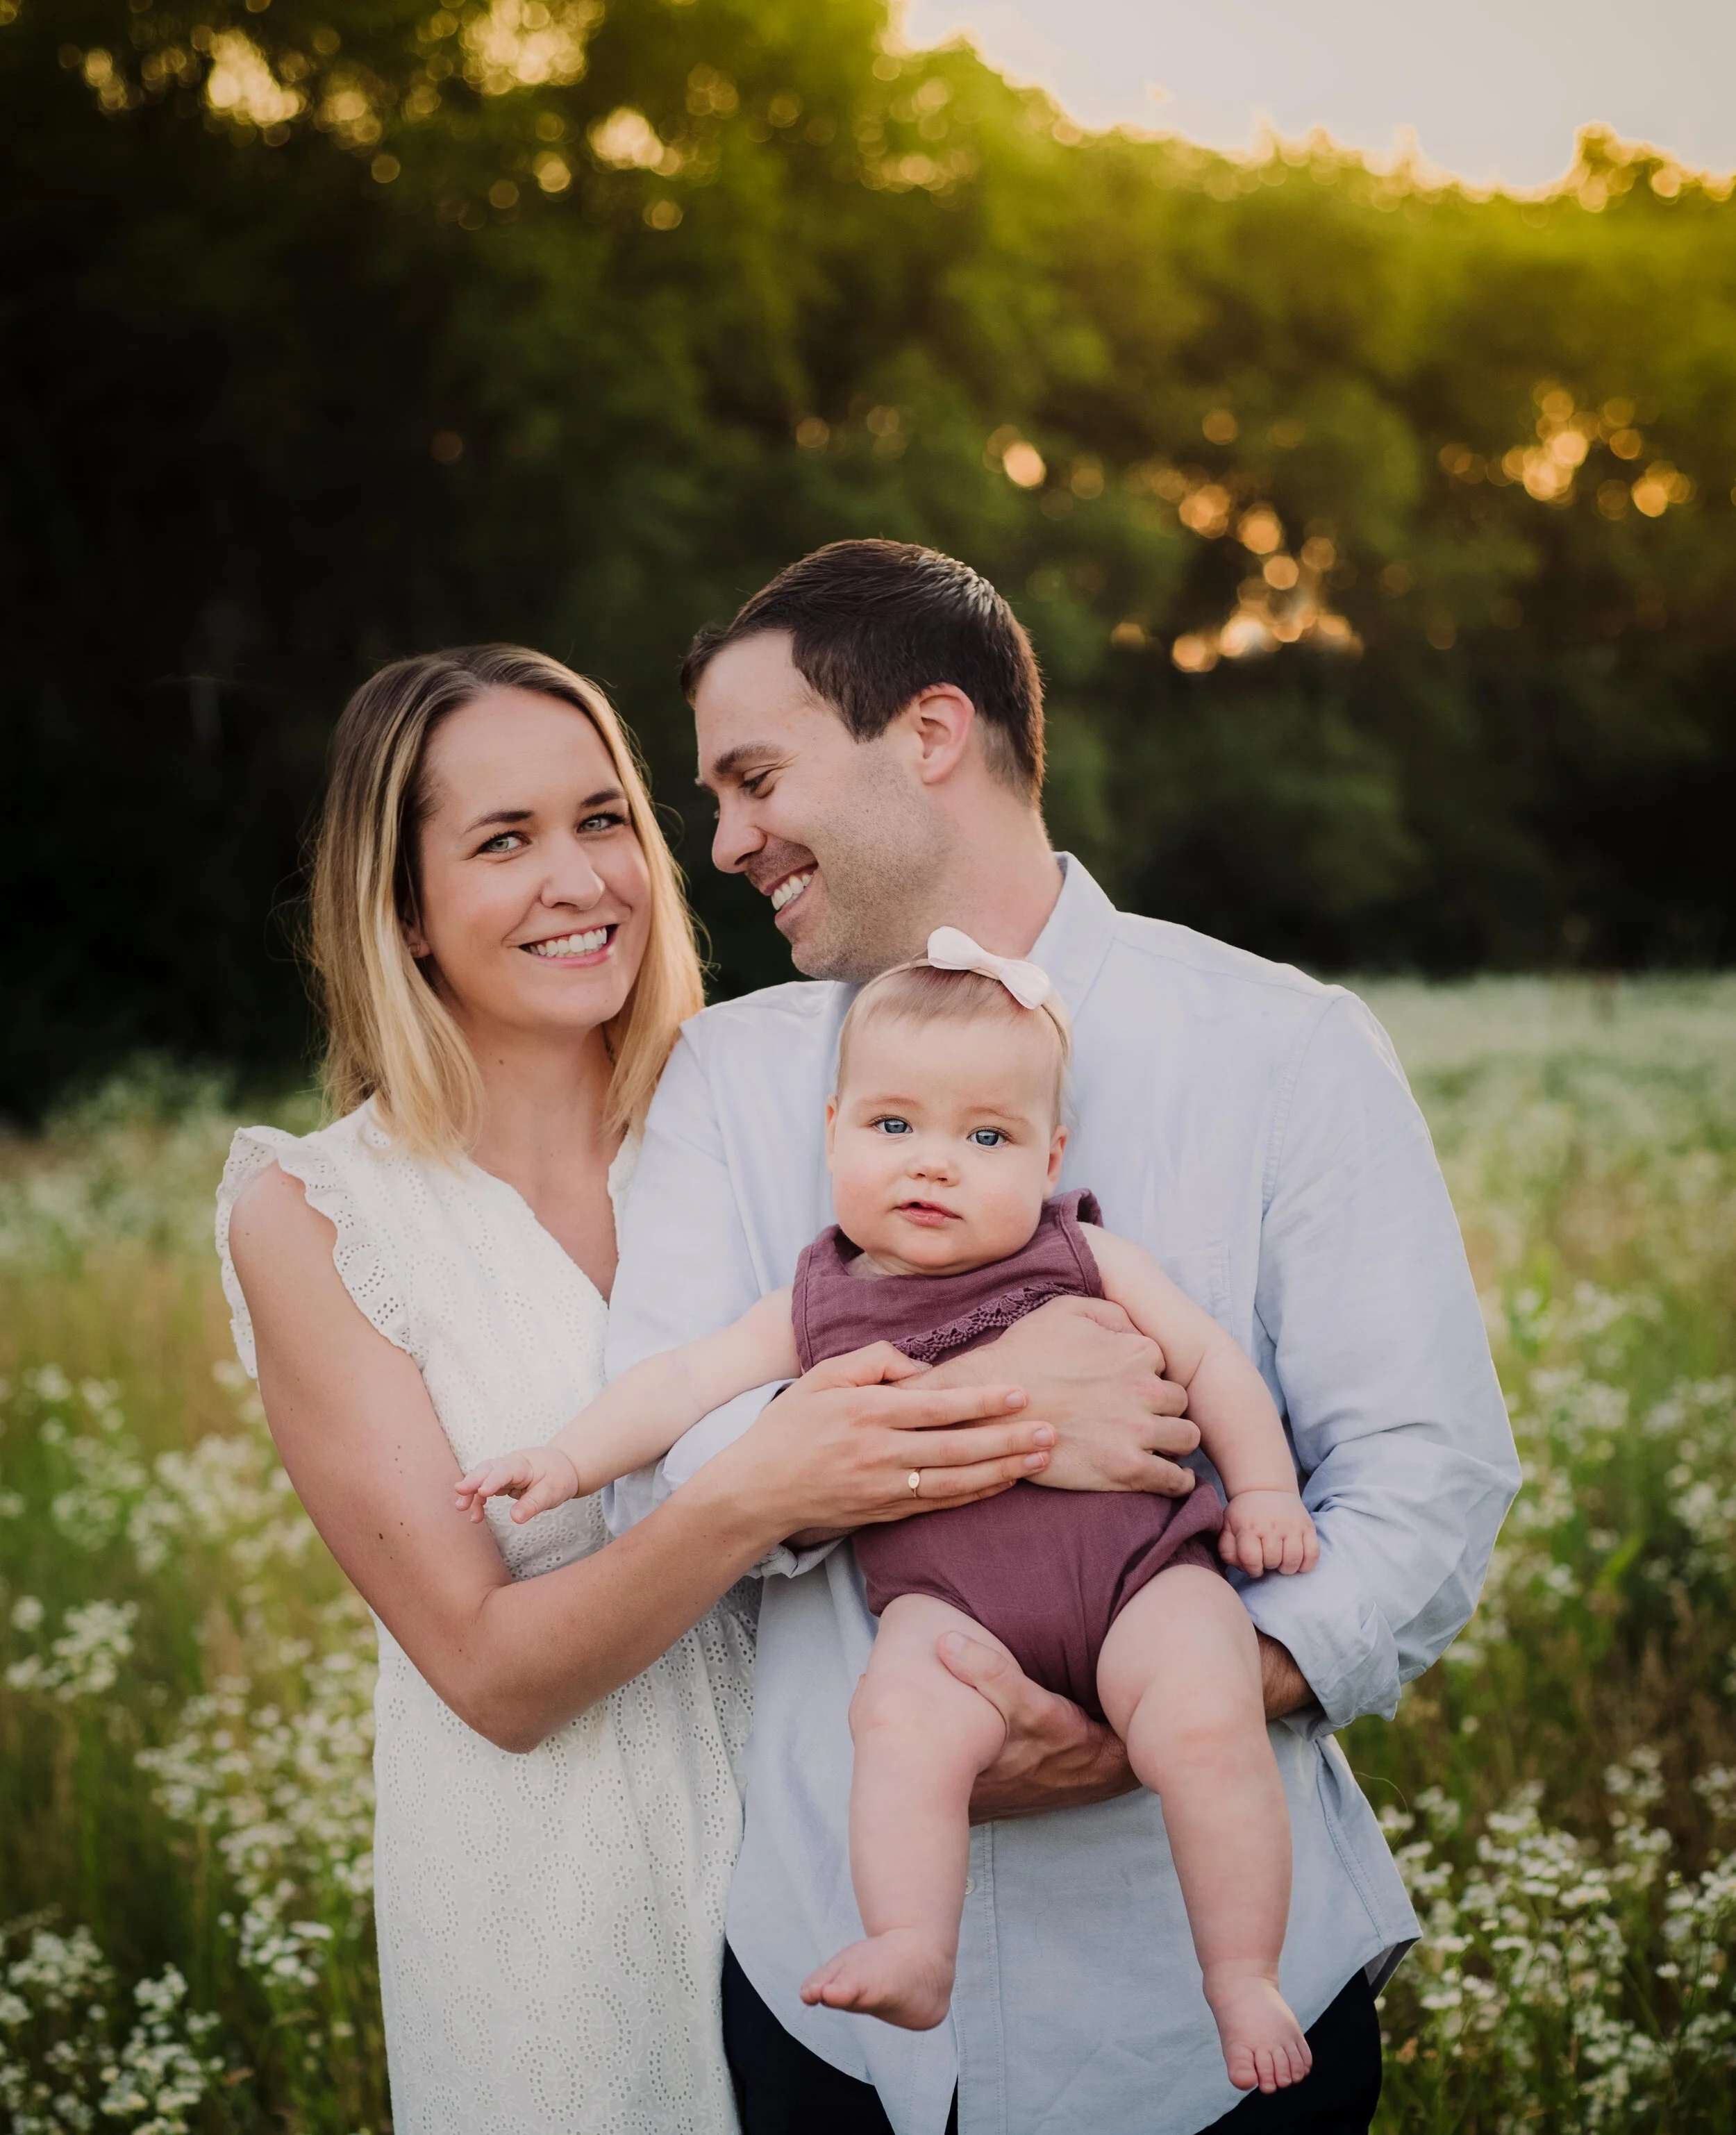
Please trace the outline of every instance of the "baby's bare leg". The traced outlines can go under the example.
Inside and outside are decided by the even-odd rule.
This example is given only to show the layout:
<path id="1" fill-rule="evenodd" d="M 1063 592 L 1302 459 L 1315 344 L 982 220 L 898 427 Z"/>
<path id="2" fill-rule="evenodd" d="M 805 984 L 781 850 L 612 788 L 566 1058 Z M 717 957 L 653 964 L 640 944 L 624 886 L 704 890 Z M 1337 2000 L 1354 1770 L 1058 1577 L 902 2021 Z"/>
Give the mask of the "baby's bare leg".
<path id="1" fill-rule="evenodd" d="M 1006 1725 L 991 1703 L 948 1673 L 936 1655 L 938 1638 L 954 1630 L 993 1647 L 1001 1644 L 962 1612 L 929 1596 L 897 1597 L 882 1615 L 870 1663 L 851 1703 L 851 1721 L 855 1748 L 850 1823 L 851 1874 L 867 1939 L 846 1949 L 812 1975 L 801 1989 L 803 2001 L 870 2014 L 910 2029 L 929 2029 L 942 2021 L 950 2004 L 968 1854 L 968 1803 L 975 1778 L 1003 1746 Z"/>
<path id="2" fill-rule="evenodd" d="M 1283 1789 L 1267 1734 L 1258 1653 L 1254 1626 L 1235 1591 L 1218 1573 L 1182 1564 L 1163 1571 L 1134 1597 L 1113 1624 L 1098 1659 L 1098 1694 L 1142 1782 L 1161 1796 L 1167 1833 L 1230 2078 L 1237 2088 L 1271 2092 L 1302 2079 L 1312 2061 L 1300 2026 L 1278 1990 L 1278 1970 L 1288 1910 L 1291 1872 L 1290 1830 Z"/>

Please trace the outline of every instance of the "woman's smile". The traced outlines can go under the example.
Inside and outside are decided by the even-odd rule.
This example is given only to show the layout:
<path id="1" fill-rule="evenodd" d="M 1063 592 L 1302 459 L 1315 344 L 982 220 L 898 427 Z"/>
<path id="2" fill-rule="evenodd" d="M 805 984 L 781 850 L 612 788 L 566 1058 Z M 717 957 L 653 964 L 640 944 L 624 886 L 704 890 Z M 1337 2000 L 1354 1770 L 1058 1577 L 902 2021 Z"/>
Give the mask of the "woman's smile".
<path id="1" fill-rule="evenodd" d="M 558 962 L 567 966 L 594 967 L 607 960 L 618 930 L 618 922 L 517 945 L 526 952 L 543 961 Z"/>

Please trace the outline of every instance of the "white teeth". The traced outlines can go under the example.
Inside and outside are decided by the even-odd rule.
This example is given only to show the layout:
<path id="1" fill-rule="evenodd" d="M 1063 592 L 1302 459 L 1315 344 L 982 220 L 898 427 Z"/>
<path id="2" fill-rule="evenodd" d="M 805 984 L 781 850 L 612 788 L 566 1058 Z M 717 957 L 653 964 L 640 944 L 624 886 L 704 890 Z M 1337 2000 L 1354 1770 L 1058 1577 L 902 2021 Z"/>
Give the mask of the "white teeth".
<path id="1" fill-rule="evenodd" d="M 780 911 L 802 893 L 812 879 L 812 872 L 788 877 L 771 893 L 770 903 L 774 913 Z"/>
<path id="2" fill-rule="evenodd" d="M 575 956 L 594 953 L 606 946 L 609 931 L 605 927 L 527 945 L 531 954 L 549 958 Z"/>

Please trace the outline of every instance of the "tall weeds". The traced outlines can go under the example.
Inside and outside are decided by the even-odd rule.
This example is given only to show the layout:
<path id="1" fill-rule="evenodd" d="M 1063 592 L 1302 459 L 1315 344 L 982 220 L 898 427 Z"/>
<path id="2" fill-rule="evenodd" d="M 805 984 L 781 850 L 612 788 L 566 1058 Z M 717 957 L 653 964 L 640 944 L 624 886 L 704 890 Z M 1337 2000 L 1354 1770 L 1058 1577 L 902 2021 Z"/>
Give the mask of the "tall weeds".
<path id="1" fill-rule="evenodd" d="M 1360 1722 L 1346 1740 L 1416 1897 L 1425 1937 L 1384 1996 L 1389 2131 L 1732 2131 L 1736 2119 L 1736 982 L 1373 987 L 1430 1118 L 1470 1245 L 1527 1474 L 1475 1621 L 1442 1664 L 1408 1690 L 1396 1724 Z M 221 1088 L 153 1069 L 0 1153 L 0 2100 L 11 2129 L 288 2130 L 336 2135 L 388 2127 L 369 1910 L 371 1632 L 278 1469 L 253 1391 L 234 1365 L 209 1255 L 210 1198 L 234 1114 Z"/>

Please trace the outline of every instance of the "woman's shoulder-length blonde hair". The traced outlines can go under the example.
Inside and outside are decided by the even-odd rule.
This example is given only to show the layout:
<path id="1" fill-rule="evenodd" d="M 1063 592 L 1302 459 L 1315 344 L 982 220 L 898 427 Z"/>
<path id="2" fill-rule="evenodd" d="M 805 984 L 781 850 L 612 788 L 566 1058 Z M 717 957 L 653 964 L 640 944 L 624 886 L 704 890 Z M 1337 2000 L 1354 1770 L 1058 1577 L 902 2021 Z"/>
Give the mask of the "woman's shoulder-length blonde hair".
<path id="1" fill-rule="evenodd" d="M 427 801 L 424 773 L 430 738 L 445 719 L 496 688 L 526 690 L 570 705 L 587 716 L 612 761 L 649 874 L 649 926 L 644 958 L 628 1002 L 604 1030 L 613 1067 L 608 1099 L 610 1124 L 623 1129 L 640 1126 L 681 1022 L 703 1006 L 702 973 L 680 874 L 657 821 L 635 747 L 601 690 L 556 661 L 522 647 L 493 644 L 439 651 L 388 665 L 354 694 L 333 734 L 328 784 L 313 849 L 309 951 L 325 1020 L 324 1092 L 336 1116 L 374 1097 L 394 1138 L 416 1154 L 449 1158 L 470 1148 L 481 1129 L 482 1087 L 472 1053 L 458 1026 L 408 950 L 404 925 L 415 910 L 417 840 Z"/>

